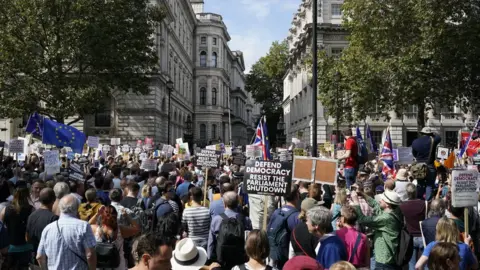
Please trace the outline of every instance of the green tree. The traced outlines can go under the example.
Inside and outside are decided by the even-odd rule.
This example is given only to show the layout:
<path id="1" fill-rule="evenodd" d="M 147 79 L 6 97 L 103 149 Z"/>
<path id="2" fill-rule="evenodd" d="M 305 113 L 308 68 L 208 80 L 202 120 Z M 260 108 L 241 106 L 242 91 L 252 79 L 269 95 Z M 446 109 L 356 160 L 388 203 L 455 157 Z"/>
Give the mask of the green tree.
<path id="1" fill-rule="evenodd" d="M 62 122 L 68 117 L 77 116 L 81 120 L 84 115 L 93 113 L 103 108 L 106 99 L 115 91 L 129 91 L 141 94 L 147 94 L 150 79 L 157 71 L 158 60 L 154 44 L 154 27 L 164 18 L 164 11 L 157 6 L 151 6 L 148 0 L 117 0 L 113 1 L 69 0 L 0 0 L 0 67 L 0 115 L 7 117 L 18 117 L 36 111 Z"/>
<path id="2" fill-rule="evenodd" d="M 465 98 L 478 95 L 479 64 L 472 56 L 479 56 L 480 46 L 478 34 L 479 24 L 478 4 L 473 0 L 409 0 L 401 1 L 387 0 L 383 1 L 369 0 L 345 0 L 344 5 L 345 27 L 350 33 L 350 47 L 345 51 L 339 64 L 342 75 L 342 89 L 349 93 L 354 118 L 358 120 L 365 119 L 366 115 L 376 109 L 385 115 L 391 110 L 402 113 L 408 105 L 416 105 L 418 109 L 417 121 L 419 130 L 425 125 L 425 113 L 433 103 L 438 108 L 460 104 L 465 110 L 473 100 Z"/>

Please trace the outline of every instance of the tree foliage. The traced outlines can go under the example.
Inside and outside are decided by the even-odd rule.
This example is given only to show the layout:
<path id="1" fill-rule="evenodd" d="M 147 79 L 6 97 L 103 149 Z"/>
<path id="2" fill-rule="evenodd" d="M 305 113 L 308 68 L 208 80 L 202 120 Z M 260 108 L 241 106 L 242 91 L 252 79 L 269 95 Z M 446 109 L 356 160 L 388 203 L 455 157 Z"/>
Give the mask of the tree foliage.
<path id="1" fill-rule="evenodd" d="M 480 21 L 478 1 L 474 0 L 406 0 L 402 1 L 390 0 L 345 0 L 343 5 L 345 21 L 344 25 L 350 33 L 350 44 L 342 56 L 341 60 L 331 65 L 332 69 L 341 74 L 340 85 L 348 97 L 348 105 L 352 107 L 352 119 L 363 120 L 370 113 L 376 111 L 387 115 L 390 110 L 402 114 L 409 105 L 416 105 L 418 109 L 417 117 L 419 128 L 425 125 L 425 111 L 429 109 L 430 104 L 434 104 L 435 108 L 442 108 L 456 104 L 466 110 L 475 100 L 471 98 L 479 94 L 479 64 L 477 59 L 480 55 Z M 319 82 L 320 98 L 324 95 L 324 88 L 321 76 Z M 332 110 L 335 105 L 331 102 L 326 102 L 327 109 Z"/>
<path id="2" fill-rule="evenodd" d="M 86 114 L 91 114 L 103 108 L 105 101 L 113 91 L 130 91 L 142 94 L 148 93 L 148 87 L 151 74 L 156 72 L 158 60 L 153 37 L 155 25 L 164 17 L 164 11 L 157 6 L 150 6 L 149 0 L 117 0 L 113 1 L 69 0 L 0 0 L 0 67 L 0 114 L 4 117 L 17 117 L 37 111 L 60 121 L 75 115 L 81 118 Z"/>
<path id="3" fill-rule="evenodd" d="M 246 78 L 246 90 L 252 93 L 252 96 L 255 102 L 262 105 L 262 110 L 268 115 L 277 115 L 281 110 L 281 104 L 283 100 L 283 78 L 287 71 L 288 48 L 287 41 L 281 42 L 274 42 L 270 48 L 269 52 L 255 63 Z"/>

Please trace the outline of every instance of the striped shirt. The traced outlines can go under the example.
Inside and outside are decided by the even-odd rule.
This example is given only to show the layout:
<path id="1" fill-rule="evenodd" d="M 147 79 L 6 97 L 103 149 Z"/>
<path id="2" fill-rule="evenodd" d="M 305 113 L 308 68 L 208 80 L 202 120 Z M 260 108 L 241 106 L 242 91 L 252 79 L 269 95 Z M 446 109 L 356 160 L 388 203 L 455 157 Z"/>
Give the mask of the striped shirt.
<path id="1" fill-rule="evenodd" d="M 198 240 L 202 240 L 207 241 L 209 236 L 210 223 L 211 221 L 210 212 L 208 208 L 201 206 L 194 207 L 193 206 L 188 208 L 184 209 L 182 219 L 182 223 L 187 229 L 188 237 L 195 241 Z"/>
<path id="2" fill-rule="evenodd" d="M 37 253 L 47 257 L 48 269 L 64 270 L 83 269 L 88 269 L 88 265 L 86 263 L 86 257 L 85 250 L 88 248 L 94 248 L 96 244 L 96 241 L 90 225 L 86 222 L 71 216 L 63 214 L 62 213 L 58 221 L 59 231 L 56 222 L 51 223 L 45 227 L 42 234 Z M 82 257 L 85 261 L 79 258 L 78 256 Z M 74 252 L 78 255 L 76 256 Z"/>

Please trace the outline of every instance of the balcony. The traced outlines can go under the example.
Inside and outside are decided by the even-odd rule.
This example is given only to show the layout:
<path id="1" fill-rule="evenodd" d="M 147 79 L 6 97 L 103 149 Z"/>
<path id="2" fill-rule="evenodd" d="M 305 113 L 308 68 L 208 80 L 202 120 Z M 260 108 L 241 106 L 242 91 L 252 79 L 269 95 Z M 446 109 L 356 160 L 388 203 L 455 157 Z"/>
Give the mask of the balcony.
<path id="1" fill-rule="evenodd" d="M 417 113 L 415 112 L 405 112 L 403 113 L 404 117 L 404 120 L 413 121 L 411 120 L 416 120 L 417 116 Z"/>
<path id="2" fill-rule="evenodd" d="M 211 13 L 198 13 L 200 14 L 196 14 L 197 19 L 199 19 L 201 21 L 211 21 L 222 22 L 222 16 L 217 14 Z"/>

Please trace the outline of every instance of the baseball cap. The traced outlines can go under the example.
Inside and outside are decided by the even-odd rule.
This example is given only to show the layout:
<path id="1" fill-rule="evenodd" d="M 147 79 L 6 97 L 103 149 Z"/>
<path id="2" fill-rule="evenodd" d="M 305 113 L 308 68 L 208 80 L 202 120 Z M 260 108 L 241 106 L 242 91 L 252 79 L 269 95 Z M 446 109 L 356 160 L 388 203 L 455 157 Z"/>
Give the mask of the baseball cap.
<path id="1" fill-rule="evenodd" d="M 283 270 L 324 270 L 324 269 L 320 264 L 319 262 L 312 258 L 307 256 L 296 256 L 289 260 L 288 260 L 286 264 L 284 265 Z"/>

